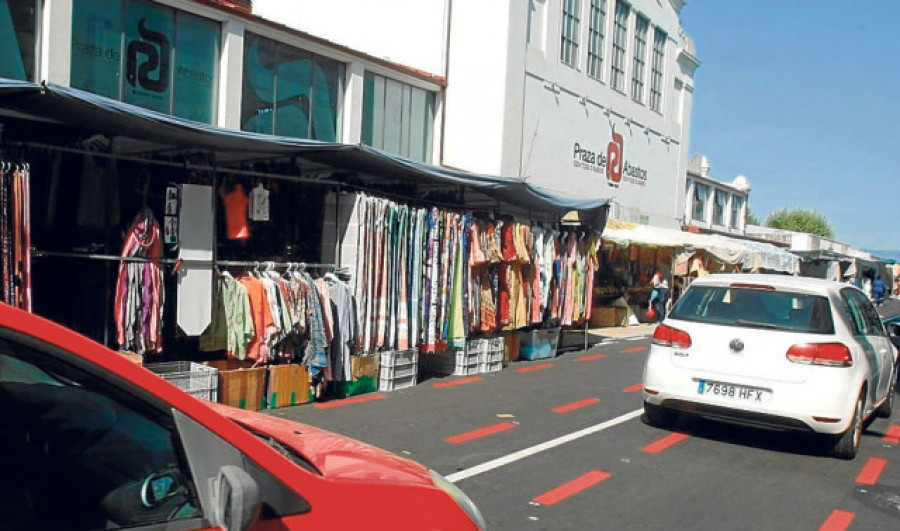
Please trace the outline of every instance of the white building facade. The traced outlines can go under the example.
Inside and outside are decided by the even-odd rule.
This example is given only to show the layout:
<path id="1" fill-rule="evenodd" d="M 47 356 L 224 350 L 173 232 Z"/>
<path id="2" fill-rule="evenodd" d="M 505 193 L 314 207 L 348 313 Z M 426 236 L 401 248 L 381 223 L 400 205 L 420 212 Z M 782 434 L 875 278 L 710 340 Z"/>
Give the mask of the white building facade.
<path id="1" fill-rule="evenodd" d="M 682 30 L 678 16 L 684 0 L 544 0 L 483 2 L 478 0 L 396 0 L 389 8 L 363 0 L 255 0 L 254 13 L 282 24 L 446 80 L 446 88 L 436 95 L 432 162 L 477 173 L 517 177 L 552 192 L 573 197 L 607 197 L 613 199 L 612 217 L 671 228 L 682 227 L 694 72 L 699 65 L 690 40 Z"/>
<path id="2" fill-rule="evenodd" d="M 711 165 L 704 155 L 696 155 L 689 161 L 685 187 L 684 226 L 701 230 L 705 232 L 714 232 L 729 235 L 745 236 L 749 196 L 751 189 L 749 181 L 743 176 L 737 176 L 730 184 L 714 180 L 710 175 Z"/>

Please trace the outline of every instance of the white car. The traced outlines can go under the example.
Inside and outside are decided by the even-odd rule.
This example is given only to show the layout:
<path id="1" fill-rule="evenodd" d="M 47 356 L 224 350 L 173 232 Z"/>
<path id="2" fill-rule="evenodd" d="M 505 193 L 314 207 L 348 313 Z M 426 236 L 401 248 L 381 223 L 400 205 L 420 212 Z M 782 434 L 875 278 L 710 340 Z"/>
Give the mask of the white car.
<path id="1" fill-rule="evenodd" d="M 874 415 L 888 417 L 892 412 L 898 353 L 872 304 L 861 290 L 847 284 L 812 278 L 756 274 L 722 274 L 698 278 L 688 287 L 665 320 L 656 327 L 643 376 L 644 419 L 651 425 L 668 427 L 678 411 L 713 419 L 782 430 L 797 430 L 827 435 L 833 455 L 846 459 L 855 458 L 865 423 Z"/>

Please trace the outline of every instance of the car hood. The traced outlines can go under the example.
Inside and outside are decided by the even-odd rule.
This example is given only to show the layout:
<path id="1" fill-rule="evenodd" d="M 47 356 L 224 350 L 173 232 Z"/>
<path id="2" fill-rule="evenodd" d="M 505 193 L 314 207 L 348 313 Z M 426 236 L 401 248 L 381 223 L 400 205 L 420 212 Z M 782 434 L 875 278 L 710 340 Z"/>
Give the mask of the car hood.
<path id="1" fill-rule="evenodd" d="M 213 409 L 247 429 L 269 436 L 303 456 L 326 478 L 344 480 L 359 480 L 427 485 L 434 486 L 434 481 L 428 469 L 418 463 L 354 439 L 301 423 L 253 411 L 244 410 L 216 403 L 210 403 Z"/>

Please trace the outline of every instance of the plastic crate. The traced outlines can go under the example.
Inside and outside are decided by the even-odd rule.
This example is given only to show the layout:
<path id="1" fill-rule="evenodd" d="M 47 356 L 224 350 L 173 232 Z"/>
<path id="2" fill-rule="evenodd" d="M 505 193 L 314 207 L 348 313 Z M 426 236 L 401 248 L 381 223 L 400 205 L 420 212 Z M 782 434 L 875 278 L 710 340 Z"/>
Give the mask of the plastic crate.
<path id="1" fill-rule="evenodd" d="M 380 379 L 390 380 L 395 378 L 402 379 L 412 375 L 418 375 L 418 365 L 419 355 L 416 350 L 403 350 L 401 351 L 390 351 L 382 352 L 380 356 L 380 366 L 379 375 Z"/>
<path id="2" fill-rule="evenodd" d="M 503 360 L 505 342 L 503 337 L 490 337 L 486 338 L 481 338 L 470 340 L 467 346 L 467 353 L 471 355 L 476 354 L 478 363 L 492 363 Z"/>
<path id="3" fill-rule="evenodd" d="M 478 362 L 478 373 L 488 373 L 501 371 L 503 367 L 502 352 L 501 350 L 500 355 L 500 360 L 491 362 Z"/>
<path id="4" fill-rule="evenodd" d="M 402 376 L 396 376 L 388 378 L 380 377 L 379 380 L 378 391 L 391 391 L 403 389 L 415 386 L 417 382 L 417 375 L 415 371 L 411 374 L 407 374 Z"/>
<path id="5" fill-rule="evenodd" d="M 478 352 L 472 352 L 462 348 L 448 348 L 446 351 L 435 353 L 423 354 L 425 362 L 426 373 L 442 376 L 454 375 L 461 376 L 476 374 L 478 373 Z"/>
<path id="6" fill-rule="evenodd" d="M 398 350 L 380 352 L 380 362 L 378 386 L 379 391 L 392 391 L 407 388 L 416 385 L 418 376 L 419 354 L 417 350 Z"/>
<path id="7" fill-rule="evenodd" d="M 194 396 L 201 399 L 213 402 L 217 402 L 218 378 L 218 372 L 216 368 L 189 361 L 178 361 L 174 362 L 163 362 L 145 365 L 146 368 Z"/>
<path id="8" fill-rule="evenodd" d="M 560 328 L 550 328 L 548 329 L 537 329 L 520 333 L 521 346 L 520 347 L 520 358 L 527 360 L 543 359 L 555 357 L 557 350 Z"/>

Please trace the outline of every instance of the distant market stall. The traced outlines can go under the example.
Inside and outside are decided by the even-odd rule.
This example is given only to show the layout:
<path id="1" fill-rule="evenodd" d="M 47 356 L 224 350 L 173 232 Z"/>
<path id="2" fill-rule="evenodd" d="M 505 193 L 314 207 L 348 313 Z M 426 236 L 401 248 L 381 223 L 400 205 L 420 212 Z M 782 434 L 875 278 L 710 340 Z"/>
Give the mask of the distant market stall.
<path id="1" fill-rule="evenodd" d="M 800 258 L 790 252 L 772 244 L 711 234 L 701 234 L 632 223 L 609 218 L 602 234 L 602 253 L 601 266 L 594 292 L 595 315 L 594 324 L 598 326 L 610 326 L 620 324 L 631 315 L 642 320 L 642 309 L 646 308 L 651 289 L 649 283 L 654 273 L 659 270 L 670 284 L 672 300 L 677 299 L 681 289 L 693 278 L 715 272 L 770 272 L 796 275 L 800 273 Z"/>

